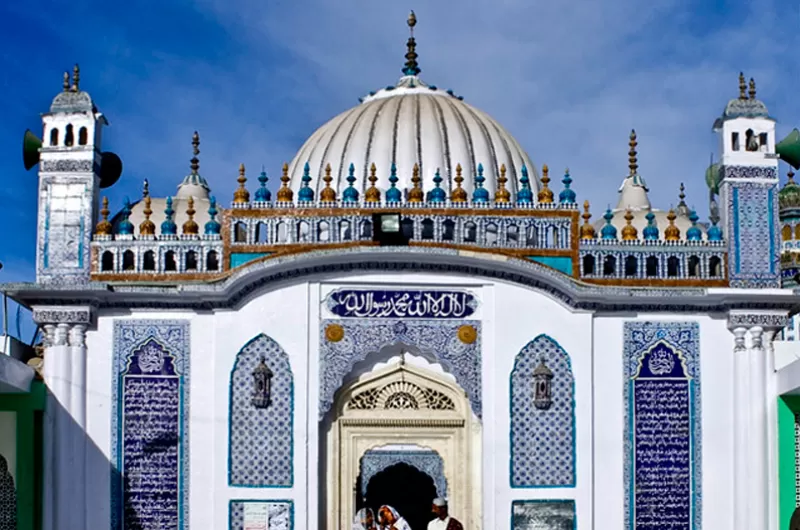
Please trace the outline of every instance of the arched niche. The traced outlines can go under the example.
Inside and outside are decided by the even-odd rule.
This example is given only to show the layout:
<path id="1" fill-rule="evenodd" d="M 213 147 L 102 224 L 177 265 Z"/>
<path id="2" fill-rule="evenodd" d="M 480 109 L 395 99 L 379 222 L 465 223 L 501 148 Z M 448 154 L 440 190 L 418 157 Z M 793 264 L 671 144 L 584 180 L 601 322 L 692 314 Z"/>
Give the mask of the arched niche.
<path id="1" fill-rule="evenodd" d="M 248 342 L 237 354 L 230 380 L 229 423 L 229 457 L 228 476 L 229 484 L 233 486 L 262 487 L 291 487 L 293 483 L 293 425 L 294 389 L 292 372 L 288 356 L 275 340 L 261 333 Z M 256 388 L 254 372 L 263 364 L 271 373 L 270 382 L 269 403 L 266 407 L 261 403 L 256 404 L 253 400 Z"/>
<path id="2" fill-rule="evenodd" d="M 575 483 L 575 423 L 574 380 L 569 355 L 555 340 L 546 335 L 540 335 L 525 346 L 516 356 L 510 380 L 511 451 L 510 466 L 510 477 L 511 487 L 523 488 L 540 487 L 573 487 Z M 537 383 L 547 379 L 549 374 L 550 405 L 541 399 L 537 400 Z"/>

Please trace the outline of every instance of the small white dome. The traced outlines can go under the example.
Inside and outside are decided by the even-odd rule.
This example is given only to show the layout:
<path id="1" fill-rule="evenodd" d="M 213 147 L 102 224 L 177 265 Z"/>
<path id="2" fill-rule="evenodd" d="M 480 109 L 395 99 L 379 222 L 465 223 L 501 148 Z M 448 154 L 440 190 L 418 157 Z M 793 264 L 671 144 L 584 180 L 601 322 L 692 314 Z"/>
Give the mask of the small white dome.
<path id="1" fill-rule="evenodd" d="M 507 189 L 513 193 L 517 191 L 522 166 L 526 164 L 534 198 L 537 190 L 538 179 L 536 170 L 531 160 L 515 139 L 496 121 L 453 94 L 424 83 L 415 75 L 406 75 L 395 85 L 370 94 L 357 106 L 340 114 L 319 128 L 303 145 L 289 166 L 290 185 L 296 195 L 301 186 L 305 163 L 309 164 L 310 184 L 317 198 L 325 184 L 322 180 L 327 163 L 331 166 L 332 185 L 339 197 L 348 184 L 347 179 L 350 163 L 354 165 L 355 186 L 361 196 L 369 185 L 368 177 L 371 164 L 376 164 L 377 187 L 383 192 L 390 187 L 389 177 L 392 163 L 396 164 L 397 186 L 401 191 L 412 188 L 411 178 L 414 164 L 419 164 L 422 189 L 426 192 L 434 188 L 434 174 L 439 169 L 443 187 L 448 193 L 455 186 L 456 166 L 461 164 L 464 189 L 471 193 L 479 164 L 483 165 L 484 189 L 494 192 L 501 164 L 506 166 Z"/>

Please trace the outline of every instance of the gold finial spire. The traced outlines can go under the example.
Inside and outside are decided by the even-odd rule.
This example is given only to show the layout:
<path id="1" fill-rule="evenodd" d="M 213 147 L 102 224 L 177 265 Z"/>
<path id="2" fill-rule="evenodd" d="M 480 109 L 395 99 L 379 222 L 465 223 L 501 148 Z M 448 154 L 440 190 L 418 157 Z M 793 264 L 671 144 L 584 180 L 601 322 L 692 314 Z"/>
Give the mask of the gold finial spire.
<path id="1" fill-rule="evenodd" d="M 143 197 L 147 197 L 150 195 L 149 190 L 149 183 L 148 179 L 144 179 L 143 184 Z"/>
<path id="2" fill-rule="evenodd" d="M 419 166 L 416 162 L 413 167 L 412 176 L 412 188 L 409 192 L 408 197 L 408 202 L 418 203 L 424 201 L 424 193 L 421 187 L 421 182 Z"/>
<path id="3" fill-rule="evenodd" d="M 325 182 L 325 186 L 320 193 L 320 201 L 325 202 L 332 202 L 336 201 L 336 192 L 331 186 L 331 182 L 333 179 L 331 175 L 331 168 L 330 163 L 327 163 L 325 169 L 325 174 L 322 180 Z"/>
<path id="4" fill-rule="evenodd" d="M 80 75 L 80 69 L 78 64 L 76 63 L 73 70 L 73 78 L 71 90 L 75 92 L 79 91 Z"/>
<path id="5" fill-rule="evenodd" d="M 554 195 L 553 191 L 549 189 L 548 185 L 551 179 L 548 177 L 549 169 L 545 163 L 542 168 L 542 176 L 540 180 L 542 185 L 542 187 L 537 194 L 537 198 L 539 203 L 554 203 Z"/>
<path id="6" fill-rule="evenodd" d="M 414 76 L 418 75 L 421 71 L 418 66 L 417 59 L 418 56 L 415 50 L 416 45 L 413 33 L 414 28 L 417 22 L 416 17 L 413 11 L 411 11 L 407 21 L 408 27 L 409 25 L 410 36 L 407 42 L 407 52 L 405 56 L 406 62 L 402 71 L 405 75 Z"/>
<path id="7" fill-rule="evenodd" d="M 680 183 L 679 190 L 679 201 L 682 203 L 686 197 L 685 192 L 685 188 L 684 183 Z"/>
<path id="8" fill-rule="evenodd" d="M 282 167 L 281 188 L 277 192 L 277 202 L 293 202 L 293 192 L 289 185 L 290 179 L 288 175 L 288 164 L 284 163 Z"/>
<path id="9" fill-rule="evenodd" d="M 190 235 L 198 235 L 198 224 L 194 221 L 193 217 L 196 212 L 194 208 L 194 199 L 190 196 L 188 200 L 187 208 L 186 213 L 188 217 L 187 221 L 183 223 L 182 230 L 183 228 L 183 234 Z"/>
<path id="10" fill-rule="evenodd" d="M 510 191 L 506 188 L 506 184 L 508 180 L 506 176 L 506 168 L 505 164 L 501 164 L 499 171 L 499 175 L 497 179 L 497 189 L 495 193 L 495 202 L 500 203 L 506 203 L 510 202 Z"/>
<path id="11" fill-rule="evenodd" d="M 108 197 L 103 197 L 102 204 L 102 208 L 100 212 L 101 216 L 101 219 L 96 226 L 95 231 L 95 235 L 109 236 L 112 235 L 112 224 L 109 222 L 108 217 L 110 212 L 108 207 L 109 203 Z"/>
<path id="12" fill-rule="evenodd" d="M 63 74 L 63 91 L 66 92 L 70 90 L 70 76 L 69 72 L 65 71 Z"/>
<path id="13" fill-rule="evenodd" d="M 148 193 L 144 198 L 144 208 L 143 213 L 145 218 L 142 222 L 139 227 L 139 231 L 141 236 L 151 236 L 155 235 L 155 224 L 149 219 L 152 214 L 151 203 L 151 198 Z"/>
<path id="14" fill-rule="evenodd" d="M 739 77 L 739 99 L 741 100 L 745 100 L 747 99 L 746 92 L 746 87 L 747 89 L 745 78 L 743 72 L 740 72 Z"/>
<path id="15" fill-rule="evenodd" d="M 364 197 L 365 197 L 365 202 L 380 202 L 380 190 L 376 187 L 376 183 L 378 179 L 376 175 L 376 166 L 373 162 L 370 166 L 370 171 L 368 179 L 370 186 L 366 189 Z"/>
<path id="16" fill-rule="evenodd" d="M 194 175 L 198 174 L 199 168 L 199 160 L 197 157 L 201 151 L 199 150 L 200 140 L 199 135 L 197 131 L 195 131 L 192 138 L 193 153 L 193 157 L 190 162 L 191 171 Z"/>
<path id="17" fill-rule="evenodd" d="M 590 224 L 591 214 L 589 210 L 590 208 L 590 203 L 586 199 L 583 205 L 584 211 L 582 215 L 584 222 L 580 229 L 580 239 L 596 239 L 596 231 L 594 227 Z"/>
<path id="18" fill-rule="evenodd" d="M 750 78 L 749 83 L 749 99 L 754 100 L 756 99 L 756 85 L 754 79 L 755 78 Z"/>
<path id="19" fill-rule="evenodd" d="M 630 134 L 629 141 L 629 166 L 630 176 L 636 175 L 638 170 L 637 147 L 638 144 L 636 132 L 632 129 Z"/>
<path id="20" fill-rule="evenodd" d="M 622 240 L 638 240 L 638 232 L 636 228 L 632 225 L 632 221 L 634 217 L 629 207 L 624 217 L 626 224 L 623 228 L 621 232 Z"/>
<path id="21" fill-rule="evenodd" d="M 467 194 L 466 190 L 462 188 L 462 183 L 464 179 L 462 175 L 462 168 L 459 162 L 456 167 L 456 175 L 454 179 L 456 187 L 452 189 L 451 194 L 451 202 L 459 202 L 459 203 L 467 201 Z"/>
<path id="22" fill-rule="evenodd" d="M 675 226 L 674 222 L 677 217 L 674 211 L 674 209 L 670 209 L 668 213 L 667 218 L 669 222 L 669 226 L 666 227 L 664 231 L 664 237 L 666 241 L 680 241 L 680 229 L 676 226 Z"/>
<path id="23" fill-rule="evenodd" d="M 243 163 L 239 167 L 239 175 L 237 180 L 239 187 L 234 193 L 234 198 L 233 202 L 239 204 L 248 203 L 250 199 L 250 195 L 248 191 L 245 186 L 246 180 L 245 171 L 245 167 Z"/>

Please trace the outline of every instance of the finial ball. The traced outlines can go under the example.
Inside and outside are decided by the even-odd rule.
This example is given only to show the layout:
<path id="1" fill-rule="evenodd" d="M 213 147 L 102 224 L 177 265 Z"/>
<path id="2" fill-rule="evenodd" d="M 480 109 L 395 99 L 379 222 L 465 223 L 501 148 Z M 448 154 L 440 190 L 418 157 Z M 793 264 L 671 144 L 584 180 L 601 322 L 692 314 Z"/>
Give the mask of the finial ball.
<path id="1" fill-rule="evenodd" d="M 415 14 L 413 10 L 412 10 L 409 15 L 407 22 L 408 26 L 411 28 L 415 27 L 415 26 L 417 22 Z"/>

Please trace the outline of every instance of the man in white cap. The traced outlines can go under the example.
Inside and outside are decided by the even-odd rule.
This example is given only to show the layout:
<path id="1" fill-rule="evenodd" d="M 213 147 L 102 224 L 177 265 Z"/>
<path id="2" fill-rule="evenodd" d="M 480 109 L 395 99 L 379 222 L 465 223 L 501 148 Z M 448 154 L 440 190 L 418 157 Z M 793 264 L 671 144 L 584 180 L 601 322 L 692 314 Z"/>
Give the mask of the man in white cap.
<path id="1" fill-rule="evenodd" d="M 436 518 L 431 521 L 428 525 L 428 530 L 463 530 L 462 524 L 454 518 L 449 516 L 447 502 L 444 498 L 436 498 L 433 502 L 432 510 Z"/>

